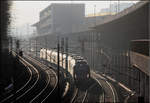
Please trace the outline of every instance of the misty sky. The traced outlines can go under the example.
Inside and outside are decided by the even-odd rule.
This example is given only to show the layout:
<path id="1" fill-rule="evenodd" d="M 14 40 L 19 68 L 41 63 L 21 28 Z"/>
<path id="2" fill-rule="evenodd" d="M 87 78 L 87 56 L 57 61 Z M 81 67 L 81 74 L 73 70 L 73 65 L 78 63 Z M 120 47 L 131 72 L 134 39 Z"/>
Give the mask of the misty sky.
<path id="1" fill-rule="evenodd" d="M 13 1 L 12 9 L 11 10 L 11 14 L 13 18 L 12 21 L 13 21 L 12 24 L 13 26 L 18 27 L 22 26 L 26 24 L 32 25 L 32 24 L 36 23 L 39 19 L 39 12 L 45 8 L 52 3 L 84 3 L 86 4 L 85 9 L 85 14 L 94 13 L 94 5 L 96 5 L 96 12 L 100 12 L 101 7 L 102 8 L 106 8 L 109 7 L 110 3 L 114 3 L 114 1 L 86 1 Z M 120 1 L 123 2 L 130 2 L 128 1 Z M 134 1 L 129 1 L 132 2 Z"/>

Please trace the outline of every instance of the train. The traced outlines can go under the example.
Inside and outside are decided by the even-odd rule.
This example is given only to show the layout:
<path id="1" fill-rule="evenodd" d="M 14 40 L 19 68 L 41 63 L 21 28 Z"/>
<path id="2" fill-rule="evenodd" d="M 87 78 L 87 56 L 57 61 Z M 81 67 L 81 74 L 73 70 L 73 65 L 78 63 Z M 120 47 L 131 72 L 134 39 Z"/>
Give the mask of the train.
<path id="1" fill-rule="evenodd" d="M 21 50 L 19 50 L 19 56 L 23 57 L 21 56 L 23 56 L 23 51 Z"/>
<path id="2" fill-rule="evenodd" d="M 64 54 L 60 53 L 59 56 L 60 59 L 59 62 L 60 65 L 59 66 L 63 69 L 67 71 L 72 77 L 75 82 L 86 80 L 88 80 L 90 77 L 90 68 L 86 60 L 82 57 L 78 55 L 69 53 L 68 56 L 68 63 L 66 63 L 66 54 Z M 43 48 L 41 49 L 40 50 L 40 58 L 48 61 L 53 64 L 57 65 L 58 63 L 57 64 L 58 60 L 57 62 L 58 56 L 57 58 L 58 54 L 56 50 L 47 50 Z M 68 64 L 68 69 L 66 69 L 66 65 Z"/>

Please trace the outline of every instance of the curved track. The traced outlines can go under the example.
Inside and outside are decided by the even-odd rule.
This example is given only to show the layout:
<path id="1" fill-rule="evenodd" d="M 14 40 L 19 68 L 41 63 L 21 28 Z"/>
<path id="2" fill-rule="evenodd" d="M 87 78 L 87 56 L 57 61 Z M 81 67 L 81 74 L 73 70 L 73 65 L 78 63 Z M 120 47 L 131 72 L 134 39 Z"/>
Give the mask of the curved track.
<path id="1" fill-rule="evenodd" d="M 31 103 L 39 101 L 37 102 L 43 102 L 47 100 L 57 87 L 58 80 L 57 77 L 56 73 L 51 69 L 48 69 L 50 68 L 45 65 L 34 59 L 30 57 L 27 58 L 29 58 L 37 64 L 47 73 L 48 77 L 47 76 L 48 80 L 46 85 L 43 89 L 43 90 L 38 93 L 30 102 Z"/>
<path id="2" fill-rule="evenodd" d="M 33 85 L 37 83 L 35 82 L 37 82 L 39 78 L 38 75 L 34 75 L 34 74 L 38 74 L 38 71 L 35 69 L 37 68 L 35 68 L 24 59 L 20 57 L 20 61 L 25 65 L 30 72 L 30 75 L 31 73 L 29 80 L 25 83 L 27 84 L 24 84 L 21 88 L 16 91 L 14 91 L 16 92 L 12 94 L 1 101 L 1 103 L 7 103 L 14 100 L 15 99 L 19 96 L 23 95 L 25 92 L 25 91 L 29 90 L 32 86 Z"/>
<path id="3" fill-rule="evenodd" d="M 31 70 L 27 65 L 28 64 L 24 63 L 22 59 L 20 61 L 27 69 L 29 76 L 29 77 L 26 82 L 25 81 L 23 85 L 20 85 L 20 87 L 16 88 L 16 93 L 20 92 L 20 91 L 26 87 L 29 83 L 31 81 L 32 77 L 33 74 Z M 7 93 L 2 97 L 1 98 L 0 103 L 5 101 L 13 96 L 13 91 L 12 91 L 8 93 Z M 12 51 L 13 56 L 15 56 L 17 55 L 13 52 Z"/>
<path id="4" fill-rule="evenodd" d="M 105 78 L 100 75 L 93 72 L 92 73 L 92 74 L 96 81 L 100 84 L 103 89 L 104 93 L 105 93 L 102 99 L 103 99 L 103 102 L 115 102 L 113 103 L 119 102 L 118 96 L 116 91 L 114 87 L 113 87 L 111 83 L 108 82 Z"/>
<path id="5" fill-rule="evenodd" d="M 97 81 L 96 81 L 92 78 L 88 81 L 86 82 L 88 83 L 83 83 L 79 84 L 77 88 L 76 87 L 74 95 L 71 101 L 71 103 L 89 103 L 94 102 L 92 103 L 99 102 L 102 100 L 100 98 L 102 97 L 104 93 L 103 94 L 101 85 L 99 85 Z"/>
<path id="6" fill-rule="evenodd" d="M 57 82 L 58 82 L 56 73 L 51 69 L 45 65 L 44 65 L 30 57 L 26 56 L 28 58 L 19 58 L 22 62 L 25 66 L 26 65 L 29 70 L 31 75 L 27 83 L 19 89 L 13 94 L 7 97 L 1 101 L 2 103 L 15 102 L 28 102 L 32 103 L 37 102 L 42 102 L 46 101 L 56 88 L 57 86 Z"/>
<path id="7" fill-rule="evenodd" d="M 118 96 L 115 89 L 105 78 L 100 76 L 101 75 L 91 73 L 92 78 L 91 79 L 91 80 L 86 83 L 79 83 L 80 85 L 76 88 L 75 89 L 74 96 L 72 98 L 71 103 L 92 103 L 107 102 L 119 102 L 118 97 Z"/>

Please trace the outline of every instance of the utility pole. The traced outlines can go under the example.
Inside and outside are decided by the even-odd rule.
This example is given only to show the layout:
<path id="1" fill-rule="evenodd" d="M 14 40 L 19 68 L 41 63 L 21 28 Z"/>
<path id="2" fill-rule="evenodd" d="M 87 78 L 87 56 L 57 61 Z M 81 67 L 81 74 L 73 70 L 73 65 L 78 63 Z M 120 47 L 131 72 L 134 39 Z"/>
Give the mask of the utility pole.
<path id="1" fill-rule="evenodd" d="M 111 14 L 111 0 L 110 1 L 110 16 Z"/>
<path id="2" fill-rule="evenodd" d="M 13 43 L 12 38 L 10 35 L 10 52 L 12 52 L 12 50 L 13 44 L 11 43 Z"/>
<path id="3" fill-rule="evenodd" d="M 31 38 L 29 38 L 29 52 L 31 55 Z M 29 24 L 26 25 L 27 34 L 29 37 Z"/>
<path id="4" fill-rule="evenodd" d="M 59 37 L 58 37 L 57 50 L 57 69 L 58 81 L 58 100 L 59 98 L 58 102 L 60 103 L 61 96 L 60 95 L 60 89 L 59 82 L 60 78 L 59 74 L 60 68 L 59 69 L 60 63 L 60 59 L 59 55 L 60 49 L 59 41 Z"/>
<path id="5" fill-rule="evenodd" d="M 120 0 L 118 0 L 118 12 L 120 12 Z"/>
<path id="6" fill-rule="evenodd" d="M 29 39 L 29 53 L 31 53 L 31 39 Z"/>
<path id="7" fill-rule="evenodd" d="M 117 3 L 115 3 L 116 11 L 116 15 L 118 13 L 117 10 Z"/>
<path id="8" fill-rule="evenodd" d="M 36 58 L 37 56 L 37 38 L 35 38 L 36 42 L 35 44 L 36 46 L 36 51 L 35 49 L 36 53 Z"/>
<path id="9" fill-rule="evenodd" d="M 64 47 L 64 38 L 62 38 L 61 41 L 61 47 L 62 59 L 62 68 L 63 66 L 63 59 Z"/>
<path id="10" fill-rule="evenodd" d="M 96 5 L 94 5 L 94 11 L 95 21 L 95 25 L 93 26 L 96 26 Z"/>
<path id="11" fill-rule="evenodd" d="M 47 38 L 45 36 L 45 42 L 46 54 L 46 61 L 47 59 Z"/>
<path id="12" fill-rule="evenodd" d="M 92 69 L 93 69 L 92 66 L 92 32 L 90 32 L 90 64 Z"/>
<path id="13" fill-rule="evenodd" d="M 65 49 L 66 55 L 66 62 L 65 60 L 66 64 L 65 67 L 66 65 L 66 69 L 68 72 L 68 37 L 66 37 L 66 43 L 65 41 L 66 45 L 65 43 L 66 47 Z"/>
<path id="14" fill-rule="evenodd" d="M 94 70 L 95 68 L 95 49 L 97 48 L 94 48 L 95 46 L 95 35 L 96 31 L 93 32 L 93 68 Z M 96 26 L 96 5 L 94 5 L 94 9 L 95 21 L 95 28 Z"/>
<path id="15" fill-rule="evenodd" d="M 20 45 L 20 44 L 19 40 L 16 40 L 16 50 L 18 56 Z"/>

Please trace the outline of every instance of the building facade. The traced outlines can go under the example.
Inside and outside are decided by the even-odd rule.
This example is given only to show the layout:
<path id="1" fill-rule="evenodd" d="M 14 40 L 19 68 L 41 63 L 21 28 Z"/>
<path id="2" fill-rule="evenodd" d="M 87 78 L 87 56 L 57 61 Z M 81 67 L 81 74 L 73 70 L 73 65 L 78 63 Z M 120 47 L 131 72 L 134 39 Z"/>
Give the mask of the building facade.
<path id="1" fill-rule="evenodd" d="M 58 33 L 62 34 L 71 33 L 75 31 L 78 31 L 80 25 L 83 24 L 85 13 L 84 15 L 85 11 L 84 4 L 64 4 L 54 3 L 52 4 L 40 12 L 40 18 L 39 22 L 38 22 L 33 25 L 34 26 L 38 29 L 37 30 L 38 35 L 42 36 L 43 35 L 48 35 Z"/>

